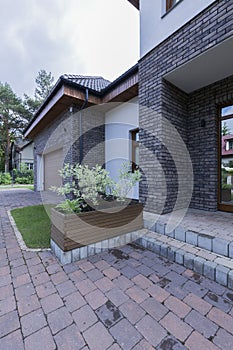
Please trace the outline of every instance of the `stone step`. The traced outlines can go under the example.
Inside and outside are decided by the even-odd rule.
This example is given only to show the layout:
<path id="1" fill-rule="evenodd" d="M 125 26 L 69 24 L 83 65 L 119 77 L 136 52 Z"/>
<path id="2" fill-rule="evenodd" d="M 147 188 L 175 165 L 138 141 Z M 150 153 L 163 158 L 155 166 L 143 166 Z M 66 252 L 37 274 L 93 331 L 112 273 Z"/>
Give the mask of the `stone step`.
<path id="1" fill-rule="evenodd" d="M 182 265 L 218 283 L 231 289 L 233 289 L 233 261 L 232 259 L 196 246 L 159 233 L 148 230 L 147 231 L 143 230 L 143 234 L 136 239 L 134 243 L 158 254 L 159 255 L 164 257 L 171 261 Z"/>
<path id="2" fill-rule="evenodd" d="M 169 232 L 167 230 L 167 224 L 156 218 L 154 221 L 153 214 L 149 213 L 144 213 L 144 227 L 150 230 L 175 239 L 179 241 L 184 242 L 220 255 L 226 257 L 233 258 L 233 241 L 222 236 L 224 232 L 215 235 L 210 232 L 201 232 L 193 231 L 181 225 L 180 225 Z"/>

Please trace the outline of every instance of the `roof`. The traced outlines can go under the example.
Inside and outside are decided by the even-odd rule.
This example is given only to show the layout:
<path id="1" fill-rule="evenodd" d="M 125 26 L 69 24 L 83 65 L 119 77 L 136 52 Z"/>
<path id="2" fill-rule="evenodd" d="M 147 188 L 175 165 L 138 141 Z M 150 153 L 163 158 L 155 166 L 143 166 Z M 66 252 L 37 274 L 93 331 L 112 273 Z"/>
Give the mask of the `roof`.
<path id="1" fill-rule="evenodd" d="M 70 81 L 78 85 L 78 86 L 82 86 L 92 90 L 95 91 L 100 92 L 108 86 L 111 82 L 108 80 L 107 80 L 100 76 L 89 76 L 77 75 L 69 74 L 65 74 L 61 76 L 62 80 L 65 80 Z"/>
<path id="2" fill-rule="evenodd" d="M 131 4 L 139 10 L 139 0 L 128 0 Z"/>
<path id="3" fill-rule="evenodd" d="M 34 128 L 35 123 L 39 122 L 43 119 L 42 113 L 46 114 L 49 112 L 48 108 L 52 109 L 51 102 L 53 106 L 57 101 L 62 101 L 61 105 L 64 109 L 71 105 L 72 101 L 76 104 L 78 100 L 84 101 L 85 97 L 85 90 L 88 89 L 90 93 L 89 96 L 88 103 L 93 104 L 99 104 L 117 100 L 119 97 L 121 102 L 131 99 L 138 94 L 138 63 L 133 66 L 112 82 L 109 81 L 100 76 L 87 76 L 71 74 L 65 74 L 60 77 L 50 93 L 36 112 L 24 131 L 24 135 L 28 136 Z"/>

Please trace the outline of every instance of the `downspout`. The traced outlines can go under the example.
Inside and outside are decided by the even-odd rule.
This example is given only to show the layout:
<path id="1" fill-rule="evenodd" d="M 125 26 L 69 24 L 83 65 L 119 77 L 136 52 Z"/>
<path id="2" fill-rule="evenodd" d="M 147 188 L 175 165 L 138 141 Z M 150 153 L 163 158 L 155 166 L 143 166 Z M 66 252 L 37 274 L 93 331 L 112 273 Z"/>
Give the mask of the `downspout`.
<path id="1" fill-rule="evenodd" d="M 81 164 L 83 160 L 83 126 L 83 121 L 82 110 L 86 107 L 88 100 L 89 95 L 89 91 L 88 88 L 86 88 L 85 93 L 85 99 L 81 107 L 79 113 L 80 111 L 79 118 L 79 164 Z"/>

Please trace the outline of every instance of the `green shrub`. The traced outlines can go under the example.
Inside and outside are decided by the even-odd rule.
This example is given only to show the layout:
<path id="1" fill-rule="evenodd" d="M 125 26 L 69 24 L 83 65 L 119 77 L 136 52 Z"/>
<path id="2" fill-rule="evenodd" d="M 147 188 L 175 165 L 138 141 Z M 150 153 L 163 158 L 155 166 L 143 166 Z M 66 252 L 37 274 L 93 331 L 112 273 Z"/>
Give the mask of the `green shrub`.
<path id="1" fill-rule="evenodd" d="M 13 170 L 13 174 L 14 182 L 20 184 L 33 184 L 33 170 L 28 170 L 26 164 L 21 164 L 20 169 L 15 169 Z"/>
<path id="2" fill-rule="evenodd" d="M 7 185 L 12 183 L 12 179 L 10 173 L 0 173 L 0 185 Z"/>

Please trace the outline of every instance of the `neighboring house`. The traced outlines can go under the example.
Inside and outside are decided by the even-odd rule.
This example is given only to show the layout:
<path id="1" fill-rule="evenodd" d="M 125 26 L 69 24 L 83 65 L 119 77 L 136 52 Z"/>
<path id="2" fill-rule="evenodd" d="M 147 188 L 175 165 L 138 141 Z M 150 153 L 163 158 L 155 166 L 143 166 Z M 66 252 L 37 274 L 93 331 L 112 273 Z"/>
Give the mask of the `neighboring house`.
<path id="1" fill-rule="evenodd" d="M 22 140 L 14 143 L 12 150 L 12 168 L 15 169 L 20 169 L 21 164 L 26 164 L 28 169 L 33 169 L 34 157 L 34 153 L 33 151 L 34 145 L 32 141 L 22 141 Z"/>
<path id="2" fill-rule="evenodd" d="M 118 168 L 123 161 L 136 161 L 138 150 L 138 144 L 137 140 L 138 130 L 138 67 L 137 64 L 112 83 L 101 77 L 90 77 L 75 75 L 62 75 L 46 100 L 37 112 L 25 131 L 25 137 L 34 141 L 34 156 L 35 190 L 48 190 L 52 186 L 57 186 L 61 184 L 61 178 L 58 172 L 62 167 L 64 163 L 84 163 L 92 166 L 98 164 L 106 167 L 113 178 L 117 178 Z M 138 199 L 138 191 L 136 187 L 132 196 Z"/>
<path id="3" fill-rule="evenodd" d="M 227 134 L 229 135 L 222 136 L 222 159 L 223 163 L 229 163 L 229 161 L 233 161 L 233 134 Z"/>
<path id="4" fill-rule="evenodd" d="M 214 211 L 219 210 L 233 211 L 233 206 L 223 206 L 220 197 L 221 165 L 220 144 L 221 140 L 220 125 L 221 119 L 233 118 L 233 114 L 226 116 L 223 112 L 224 108 L 233 105 L 233 67 L 232 63 L 233 41 L 233 7 L 232 0 L 139 0 L 129 0 L 140 12 L 140 37 L 139 86 L 139 102 L 140 108 L 139 119 L 140 133 L 140 144 L 149 147 L 156 157 L 145 157 L 145 150 L 140 147 L 139 160 L 140 166 L 147 175 L 147 183 L 142 183 L 140 187 L 140 197 L 145 203 L 145 209 L 151 212 L 171 212 L 179 196 L 178 208 L 183 208 L 188 204 L 191 191 L 192 195 L 190 207 L 194 208 Z M 188 182 L 192 181 L 187 167 L 188 157 L 182 151 L 177 141 L 172 143 L 173 135 L 164 124 L 165 120 L 170 123 L 180 134 L 186 146 L 190 156 L 193 169 L 193 190 L 188 191 Z M 182 175 L 182 157 L 184 164 L 184 170 Z M 145 113 L 145 108 L 151 111 Z M 170 143 L 168 148 L 165 143 Z"/>

